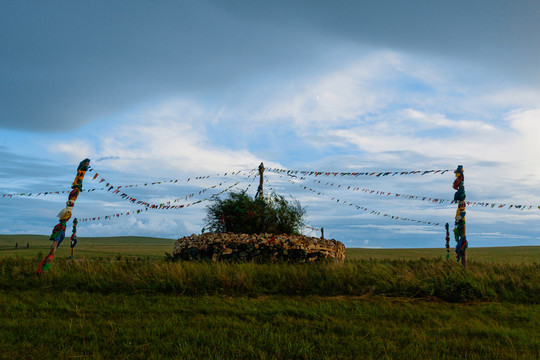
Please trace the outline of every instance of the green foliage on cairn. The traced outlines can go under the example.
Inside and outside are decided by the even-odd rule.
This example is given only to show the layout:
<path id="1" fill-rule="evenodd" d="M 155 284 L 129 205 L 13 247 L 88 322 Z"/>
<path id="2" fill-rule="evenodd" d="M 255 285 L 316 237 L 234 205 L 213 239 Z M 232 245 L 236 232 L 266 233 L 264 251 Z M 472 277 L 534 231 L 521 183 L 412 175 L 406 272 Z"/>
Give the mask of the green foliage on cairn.
<path id="1" fill-rule="evenodd" d="M 301 228 L 304 224 L 303 220 L 306 212 L 301 206 L 298 200 L 287 201 L 284 197 L 273 193 L 268 198 L 260 199 L 254 199 L 247 195 L 245 190 L 240 192 L 228 192 L 228 198 L 224 199 L 217 198 L 211 205 L 207 206 L 206 211 L 205 225 L 206 229 L 212 232 L 226 232 L 250 234 L 258 234 L 265 233 L 298 235 Z"/>

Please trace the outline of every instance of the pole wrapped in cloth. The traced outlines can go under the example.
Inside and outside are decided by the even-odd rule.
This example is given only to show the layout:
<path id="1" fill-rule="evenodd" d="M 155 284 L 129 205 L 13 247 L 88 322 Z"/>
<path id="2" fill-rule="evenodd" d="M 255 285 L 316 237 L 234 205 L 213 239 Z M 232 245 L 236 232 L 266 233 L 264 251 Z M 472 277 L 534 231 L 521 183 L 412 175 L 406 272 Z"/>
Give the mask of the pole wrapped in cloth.
<path id="1" fill-rule="evenodd" d="M 468 242 L 466 236 L 466 222 L 465 218 L 466 214 L 466 201 L 465 203 L 466 196 L 464 184 L 464 173 L 463 166 L 459 165 L 455 171 L 456 178 L 453 184 L 453 188 L 458 191 L 454 194 L 454 199 L 458 204 L 458 208 L 456 211 L 455 220 L 454 235 L 456 243 L 457 243 L 455 249 L 457 262 L 461 261 L 464 268 L 466 268 L 467 264 L 467 254 Z"/>
<path id="2" fill-rule="evenodd" d="M 59 212 L 58 216 L 60 220 L 58 224 L 54 227 L 51 235 L 49 239 L 53 242 L 50 252 L 43 260 L 38 267 L 37 272 L 39 274 L 43 274 L 43 272 L 49 270 L 56 250 L 65 238 L 66 223 L 71 218 L 73 209 L 76 201 L 82 189 L 82 185 L 84 177 L 88 169 L 90 163 L 90 159 L 85 159 L 78 164 L 77 173 L 71 186 L 72 190 L 68 195 L 68 199 L 66 203 L 66 207 Z M 74 221 L 74 231 L 76 224 L 76 218 Z"/>

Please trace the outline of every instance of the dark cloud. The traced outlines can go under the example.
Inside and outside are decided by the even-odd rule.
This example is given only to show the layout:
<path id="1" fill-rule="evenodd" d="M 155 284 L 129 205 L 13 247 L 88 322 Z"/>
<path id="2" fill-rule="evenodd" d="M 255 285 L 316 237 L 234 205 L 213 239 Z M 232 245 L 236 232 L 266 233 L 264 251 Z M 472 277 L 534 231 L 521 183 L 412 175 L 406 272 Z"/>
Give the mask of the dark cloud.
<path id="1" fill-rule="evenodd" d="M 284 62 L 293 63 L 298 53 L 310 46 L 294 47 L 294 33 L 284 43 L 280 39 L 287 37 L 277 27 L 274 31 L 260 28 L 255 21 L 239 21 L 233 16 L 204 2 L 140 1 L 136 3 L 130 2 L 85 3 L 60 2 L 43 4 L 22 2 L 3 2 L 0 14 L 1 77 L 0 96 L 0 126 L 8 128 L 48 131 L 70 130 L 98 117 L 103 117 L 140 101 L 150 101 L 184 92 L 196 94 L 241 80 L 258 71 L 279 67 Z"/>
<path id="2" fill-rule="evenodd" d="M 534 42 L 540 28 L 538 20 L 540 3 L 523 1 L 516 3 L 508 1 L 482 2 L 455 1 L 450 2 L 400 1 L 263 1 L 141 1 L 85 2 L 51 1 L 44 2 L 4 1 L 0 6 L 0 79 L 0 127 L 38 131 L 57 131 L 74 129 L 85 123 L 137 104 L 179 94 L 202 95 L 206 96 L 217 91 L 224 94 L 238 82 L 265 74 L 270 78 L 275 72 L 304 71 L 315 64 L 328 52 L 325 46 L 331 37 L 354 43 L 426 52 L 459 58 L 479 59 L 487 64 L 498 64 L 505 74 L 526 74 L 528 79 L 540 80 L 536 65 L 540 59 L 540 50 Z"/>
<path id="3" fill-rule="evenodd" d="M 270 22 L 292 24 L 296 27 L 305 26 L 313 30 L 314 34 L 327 33 L 352 41 L 415 52 L 421 52 L 450 57 L 474 60 L 490 65 L 498 64 L 500 70 L 520 75 L 524 78 L 540 80 L 540 72 L 537 65 L 540 60 L 540 49 L 537 45 L 535 35 L 540 33 L 540 3 L 533 0 L 516 1 L 498 0 L 489 2 L 461 0 L 452 1 L 394 0 L 377 1 L 373 0 L 347 0 L 331 2 L 327 1 L 301 0 L 285 2 L 257 0 L 251 1 L 234 0 L 225 2 L 215 1 L 236 15 L 241 14 L 246 18 L 255 18 Z"/>

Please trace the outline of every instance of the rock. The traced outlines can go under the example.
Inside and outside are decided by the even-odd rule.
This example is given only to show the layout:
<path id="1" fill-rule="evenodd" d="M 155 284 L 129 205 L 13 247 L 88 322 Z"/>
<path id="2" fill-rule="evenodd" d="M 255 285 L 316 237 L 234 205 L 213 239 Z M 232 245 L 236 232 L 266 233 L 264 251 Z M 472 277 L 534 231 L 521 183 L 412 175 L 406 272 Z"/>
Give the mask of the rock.
<path id="1" fill-rule="evenodd" d="M 302 263 L 316 261 L 345 260 L 345 246 L 341 242 L 331 239 L 322 239 L 300 235 L 288 235 L 260 234 L 254 235 L 227 233 L 207 233 L 200 235 L 195 234 L 178 239 L 174 245 L 173 258 L 184 260 L 200 260 L 207 259 L 213 261 L 242 261 L 273 262 L 277 261 L 288 262 L 298 262 Z"/>

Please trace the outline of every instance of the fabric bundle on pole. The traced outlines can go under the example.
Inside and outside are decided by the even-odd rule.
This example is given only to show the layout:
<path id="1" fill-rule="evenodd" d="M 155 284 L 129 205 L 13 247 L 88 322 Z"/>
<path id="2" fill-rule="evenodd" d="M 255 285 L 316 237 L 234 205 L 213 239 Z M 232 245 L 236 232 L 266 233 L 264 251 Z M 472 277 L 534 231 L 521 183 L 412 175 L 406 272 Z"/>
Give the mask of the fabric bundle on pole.
<path id="1" fill-rule="evenodd" d="M 73 221 L 72 230 L 72 234 L 70 240 L 71 255 L 68 258 L 68 259 L 73 258 L 74 254 L 74 249 L 78 241 L 77 238 L 76 233 L 77 229 L 76 229 L 78 222 L 77 218 L 76 217 Z"/>
<path id="2" fill-rule="evenodd" d="M 265 169 L 263 163 L 262 161 L 258 168 L 260 179 L 260 181 L 255 198 L 256 199 L 260 199 L 262 200 L 264 196 L 263 191 L 263 174 Z"/>
<path id="3" fill-rule="evenodd" d="M 73 241 L 74 238 L 76 238 L 76 233 L 77 229 L 76 229 L 78 222 L 77 218 L 76 217 L 73 221 L 72 228 L 72 234 L 70 239 Z"/>
<path id="4" fill-rule="evenodd" d="M 84 177 L 88 169 L 90 163 L 90 159 L 85 159 L 78 164 L 77 173 L 71 186 L 72 191 L 69 193 L 65 208 L 61 210 L 57 216 L 59 217 L 59 223 L 54 227 L 49 240 L 53 241 L 50 252 L 40 264 L 36 273 L 41 274 L 45 271 L 49 270 L 56 250 L 65 238 L 66 223 L 71 218 L 74 205 L 82 189 L 82 185 Z M 74 232 L 75 228 L 76 224 L 74 221 Z"/>
<path id="5" fill-rule="evenodd" d="M 449 243 L 450 239 L 449 230 L 449 224 L 447 223 L 445 224 L 446 234 L 445 240 L 446 242 L 445 246 L 446 248 L 446 259 L 448 260 L 450 257 L 450 247 Z"/>
<path id="6" fill-rule="evenodd" d="M 454 199 L 458 204 L 458 208 L 456 211 L 455 219 L 454 236 L 457 243 L 455 249 L 457 262 L 461 261 L 465 268 L 467 264 L 467 255 L 466 251 L 468 247 L 468 242 L 466 236 L 466 223 L 465 219 L 466 213 L 466 204 L 465 200 L 466 196 L 464 185 L 464 177 L 463 166 L 459 165 L 457 169 L 454 171 L 456 178 L 453 184 L 453 188 L 458 191 L 454 195 Z"/>

